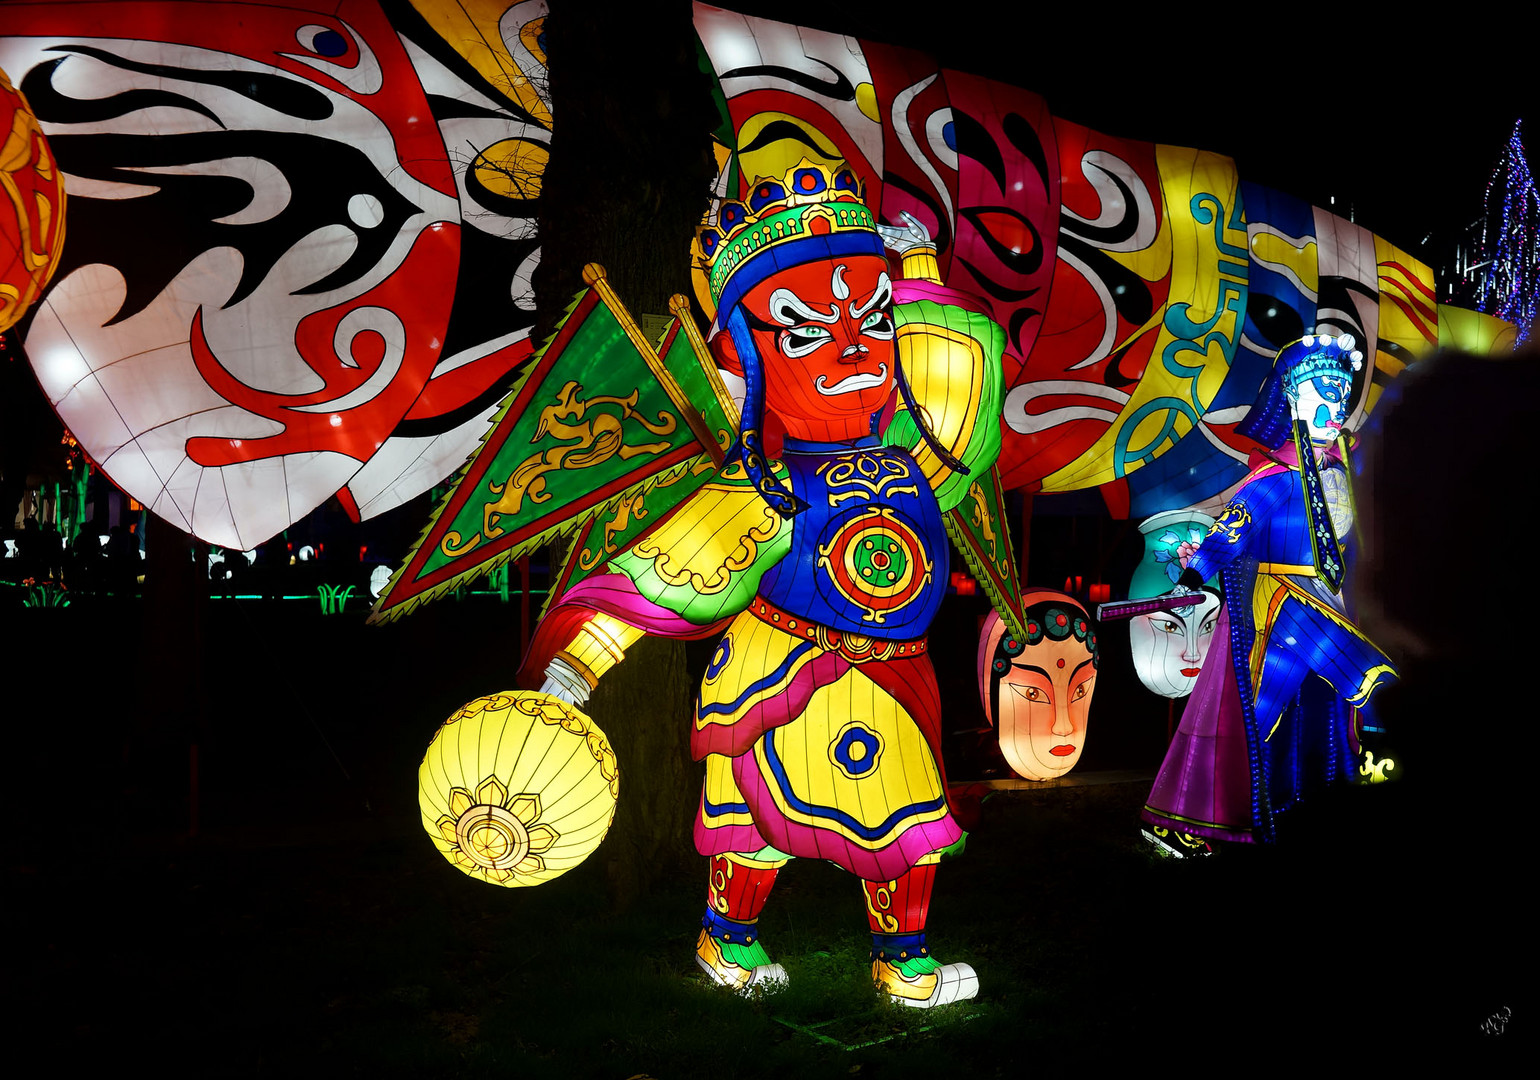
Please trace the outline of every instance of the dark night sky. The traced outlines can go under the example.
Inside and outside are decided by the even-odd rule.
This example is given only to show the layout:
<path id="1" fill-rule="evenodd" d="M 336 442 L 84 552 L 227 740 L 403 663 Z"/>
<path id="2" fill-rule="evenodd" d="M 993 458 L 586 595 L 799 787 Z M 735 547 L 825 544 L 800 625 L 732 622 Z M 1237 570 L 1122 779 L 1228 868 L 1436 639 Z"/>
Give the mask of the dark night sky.
<path id="1" fill-rule="evenodd" d="M 1085 0 L 1045 12 L 1046 5 L 971 0 L 937 8 L 961 12 L 955 22 L 897 13 L 908 9 L 894 3 L 858 2 L 799 7 L 745 2 L 722 4 L 730 9 L 924 50 L 947 66 L 1009 82 L 1043 94 L 1054 114 L 1115 136 L 1209 149 L 1235 158 L 1242 177 L 1326 206 L 1335 194 L 1335 210 L 1365 226 L 1440 269 L 1464 225 L 1480 216 L 1485 185 L 1516 118 L 1525 117 L 1531 165 L 1540 131 L 1540 84 L 1533 67 L 1540 58 L 1533 32 L 1481 9 L 1486 18 L 1351 4 L 1302 8 L 1292 23 L 1277 16 L 1286 5 L 1268 5 L 1266 14 L 1236 5 L 1150 6 L 1139 12 Z"/>

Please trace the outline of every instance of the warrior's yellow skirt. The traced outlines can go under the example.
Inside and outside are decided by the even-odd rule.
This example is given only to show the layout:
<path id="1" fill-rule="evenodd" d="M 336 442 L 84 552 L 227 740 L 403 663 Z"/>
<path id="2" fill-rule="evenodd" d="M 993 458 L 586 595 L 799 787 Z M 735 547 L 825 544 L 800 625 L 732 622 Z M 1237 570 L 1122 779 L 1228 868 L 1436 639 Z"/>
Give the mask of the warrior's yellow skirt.
<path id="1" fill-rule="evenodd" d="M 890 879 L 906 871 L 926 854 L 954 843 L 962 834 L 949 812 L 937 748 L 939 708 L 933 673 L 925 655 L 856 664 L 806 638 L 770 626 L 756 618 L 739 618 L 724 638 L 702 688 L 693 743 L 708 767 L 696 828 L 696 843 L 702 854 L 755 853 L 768 846 L 790 855 L 828 859 L 867 879 Z"/>

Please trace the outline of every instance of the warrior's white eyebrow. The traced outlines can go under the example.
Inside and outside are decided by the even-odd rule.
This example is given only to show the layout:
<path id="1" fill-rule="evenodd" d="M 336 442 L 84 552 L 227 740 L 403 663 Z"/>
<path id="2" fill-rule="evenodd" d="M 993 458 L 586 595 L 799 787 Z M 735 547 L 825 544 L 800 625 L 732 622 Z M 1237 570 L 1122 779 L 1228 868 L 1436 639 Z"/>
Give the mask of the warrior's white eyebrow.
<path id="1" fill-rule="evenodd" d="M 848 284 L 843 279 L 843 274 L 847 268 L 843 263 L 835 266 L 831 278 L 831 289 L 834 296 L 837 300 L 845 300 L 849 298 L 850 292 Z"/>
<path id="2" fill-rule="evenodd" d="M 828 313 L 820 313 L 810 307 L 788 288 L 778 288 L 771 294 L 768 305 L 771 317 L 783 325 L 790 326 L 800 322 L 815 321 L 830 324 L 837 322 L 838 318 L 837 306 L 831 304 Z"/>
<path id="3" fill-rule="evenodd" d="M 888 275 L 885 271 L 880 273 L 876 288 L 870 298 L 864 303 L 859 306 L 852 304 L 850 308 L 850 316 L 854 319 L 861 319 L 870 311 L 885 304 L 891 299 L 892 291 L 891 283 Z"/>

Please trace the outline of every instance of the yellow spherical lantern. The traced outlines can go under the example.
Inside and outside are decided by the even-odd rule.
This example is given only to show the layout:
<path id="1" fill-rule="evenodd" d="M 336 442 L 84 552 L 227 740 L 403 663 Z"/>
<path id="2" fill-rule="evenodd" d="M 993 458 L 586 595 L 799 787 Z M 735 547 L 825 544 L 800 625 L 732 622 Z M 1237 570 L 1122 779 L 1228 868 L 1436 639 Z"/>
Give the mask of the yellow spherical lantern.
<path id="1" fill-rule="evenodd" d="M 470 876 L 507 887 L 530 886 L 554 879 L 582 862 L 602 841 L 613 819 L 618 787 L 617 760 L 603 732 L 580 710 L 552 696 L 530 691 L 508 691 L 475 699 L 449 717 L 432 740 L 419 770 L 419 801 L 424 827 L 446 859 Z"/>
<path id="2" fill-rule="evenodd" d="M 62 175 L 35 117 L 24 97 L 0 70 L 0 333 L 17 323 L 47 285 L 59 261 L 64 239 L 65 196 Z"/>

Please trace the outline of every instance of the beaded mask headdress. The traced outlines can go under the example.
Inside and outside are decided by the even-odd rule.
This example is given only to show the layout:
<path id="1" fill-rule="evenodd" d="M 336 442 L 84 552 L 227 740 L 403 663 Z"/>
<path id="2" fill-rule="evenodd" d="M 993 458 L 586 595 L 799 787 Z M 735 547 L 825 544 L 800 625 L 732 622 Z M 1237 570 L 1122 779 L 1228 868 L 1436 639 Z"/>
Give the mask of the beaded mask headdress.
<path id="1" fill-rule="evenodd" d="M 1290 399 L 1297 396 L 1298 388 L 1311 379 L 1324 375 L 1351 378 L 1363 368 L 1363 353 L 1356 348 L 1356 339 L 1351 335 L 1311 334 L 1286 345 L 1277 353 L 1273 368 L 1245 419 L 1236 429 L 1239 434 L 1252 439 L 1269 449 L 1275 449 L 1291 436 L 1293 426 Z"/>
<path id="2" fill-rule="evenodd" d="M 1363 353 L 1355 348 L 1357 340 L 1350 334 L 1343 334 L 1335 338 L 1323 334 L 1306 336 L 1282 349 L 1277 359 L 1285 391 L 1293 395 L 1301 384 L 1321 376 L 1350 377 L 1363 367 Z"/>

